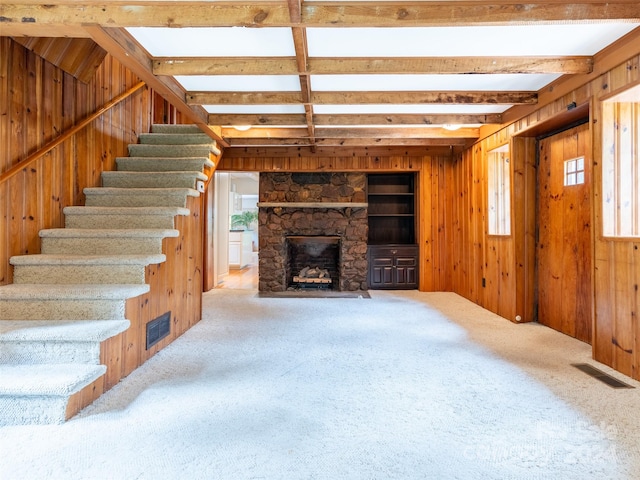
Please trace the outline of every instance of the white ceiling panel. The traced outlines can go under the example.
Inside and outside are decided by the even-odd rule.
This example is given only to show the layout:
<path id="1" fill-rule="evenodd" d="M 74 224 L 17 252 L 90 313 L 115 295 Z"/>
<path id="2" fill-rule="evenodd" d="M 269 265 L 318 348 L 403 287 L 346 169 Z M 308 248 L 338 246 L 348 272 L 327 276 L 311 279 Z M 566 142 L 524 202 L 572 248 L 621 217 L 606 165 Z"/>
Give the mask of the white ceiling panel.
<path id="1" fill-rule="evenodd" d="M 239 75 L 199 76 L 195 75 L 193 76 L 176 76 L 175 78 L 187 91 L 239 91 L 243 92 L 262 91 L 300 91 L 300 84 L 298 76 L 282 75 Z"/>
<path id="2" fill-rule="evenodd" d="M 304 105 L 202 105 L 208 113 L 229 114 L 296 114 L 305 113 Z"/>
<path id="3" fill-rule="evenodd" d="M 456 27 L 404 28 L 307 28 L 308 52 L 310 57 L 349 57 L 474 56 L 530 56 L 553 55 L 593 55 L 613 41 L 637 27 L 637 23 L 588 25 L 583 24 L 565 25 L 543 25 Z"/>
<path id="4" fill-rule="evenodd" d="M 395 105 L 391 104 L 383 104 L 381 105 L 314 105 L 314 112 L 318 114 L 425 114 L 477 114 L 500 113 L 504 112 L 510 105 L 450 105 L 428 104 Z"/>
<path id="5" fill-rule="evenodd" d="M 266 28 L 262 29 L 241 27 L 191 28 L 151 28 L 140 27 L 127 29 L 150 54 L 155 57 L 173 56 L 186 57 L 255 56 L 295 56 L 295 50 L 290 28 Z"/>

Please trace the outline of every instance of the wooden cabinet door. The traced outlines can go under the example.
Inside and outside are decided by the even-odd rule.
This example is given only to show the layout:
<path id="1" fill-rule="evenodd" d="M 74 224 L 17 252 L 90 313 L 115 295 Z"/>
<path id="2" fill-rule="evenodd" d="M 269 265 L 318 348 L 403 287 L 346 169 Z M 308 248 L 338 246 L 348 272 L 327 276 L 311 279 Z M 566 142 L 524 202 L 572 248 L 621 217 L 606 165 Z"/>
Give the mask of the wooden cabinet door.
<path id="1" fill-rule="evenodd" d="M 589 125 L 584 124 L 539 141 L 538 196 L 538 225 L 539 233 L 537 245 L 538 322 L 591 344 L 592 327 L 591 206 L 591 167 Z M 585 161 L 571 164 L 573 160 L 581 158 Z"/>
<path id="2" fill-rule="evenodd" d="M 400 256 L 395 259 L 395 265 L 396 277 L 395 282 L 397 287 L 406 289 L 413 288 L 417 288 L 417 280 L 416 255 L 412 256 Z"/>
<path id="3" fill-rule="evenodd" d="M 394 284 L 394 274 L 393 257 L 387 256 L 376 256 L 371 257 L 370 266 L 370 287 L 375 288 L 391 288 Z"/>

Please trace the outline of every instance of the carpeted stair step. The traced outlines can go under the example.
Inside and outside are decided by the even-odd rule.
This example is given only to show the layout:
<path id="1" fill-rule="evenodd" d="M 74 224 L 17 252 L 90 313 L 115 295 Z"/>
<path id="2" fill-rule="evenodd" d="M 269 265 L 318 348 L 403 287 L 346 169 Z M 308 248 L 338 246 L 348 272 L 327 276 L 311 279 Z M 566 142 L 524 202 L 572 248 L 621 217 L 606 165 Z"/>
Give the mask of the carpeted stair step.
<path id="1" fill-rule="evenodd" d="M 69 399 L 72 395 L 99 378 L 106 373 L 106 365 L 64 364 L 40 365 L 0 365 L 0 426 L 13 425 L 42 424 L 50 424 L 63 423 L 66 419 L 66 412 Z"/>
<path id="2" fill-rule="evenodd" d="M 170 237 L 179 237 L 179 231 L 172 229 L 80 229 L 62 228 L 40 230 L 42 254 L 115 255 L 121 254 L 134 255 L 157 254 L 162 253 L 162 239 Z"/>
<path id="3" fill-rule="evenodd" d="M 69 284 L 63 285 L 41 284 L 9 284 L 0 288 L 0 320 L 125 320 L 125 300 L 147 293 L 150 288 L 148 284 L 120 284 L 116 285 L 104 284 Z"/>
<path id="4" fill-rule="evenodd" d="M 151 127 L 151 133 L 168 134 L 193 134 L 204 133 L 197 125 L 189 124 L 153 124 Z"/>
<path id="5" fill-rule="evenodd" d="M 160 133 L 154 132 L 152 133 L 141 133 L 138 138 L 140 144 L 170 145 L 211 144 L 215 144 L 215 140 L 210 137 L 205 133 L 201 132 L 197 133 Z"/>
<path id="6" fill-rule="evenodd" d="M 131 323 L 127 320 L 4 320 L 0 324 L 0 364 L 31 364 L 80 363 L 96 365 L 100 363 L 100 343 L 128 329 Z"/>
<path id="7" fill-rule="evenodd" d="M 158 172 L 175 171 L 196 171 L 200 172 L 206 167 L 213 168 L 216 164 L 207 157 L 117 157 L 116 162 L 118 171 Z"/>
<path id="8" fill-rule="evenodd" d="M 157 264 L 165 262 L 167 257 L 163 254 L 147 255 L 71 255 L 67 254 L 57 255 L 36 254 L 32 255 L 16 256 L 10 258 L 10 262 L 14 267 L 14 284 L 77 284 L 81 283 L 94 284 L 130 284 L 145 283 L 145 277 L 146 267 L 151 264 Z"/>
<path id="9" fill-rule="evenodd" d="M 174 218 L 179 215 L 184 216 L 189 215 L 189 209 L 180 207 L 103 207 L 69 206 L 64 208 L 65 220 L 65 228 L 105 229 L 129 229 L 133 228 L 154 229 L 174 229 L 175 225 Z"/>
<path id="10" fill-rule="evenodd" d="M 101 173 L 102 186 L 109 188 L 189 188 L 196 189 L 196 185 L 197 181 L 205 181 L 209 178 L 204 173 L 192 171 L 182 172 L 175 171 L 169 172 L 140 172 L 106 171 Z"/>
<path id="11" fill-rule="evenodd" d="M 187 157 L 191 156 L 196 157 L 209 156 L 209 154 L 219 155 L 221 153 L 214 143 L 208 144 L 197 145 L 164 145 L 142 144 L 132 144 L 128 145 L 128 152 L 130 156 L 135 157 Z"/>
<path id="12" fill-rule="evenodd" d="M 197 190 L 189 188 L 118 188 L 90 187 L 83 190 L 86 198 L 85 205 L 90 206 L 133 207 L 152 207 L 161 206 L 180 207 L 185 208 L 187 204 L 187 197 L 197 197 L 200 195 Z"/>

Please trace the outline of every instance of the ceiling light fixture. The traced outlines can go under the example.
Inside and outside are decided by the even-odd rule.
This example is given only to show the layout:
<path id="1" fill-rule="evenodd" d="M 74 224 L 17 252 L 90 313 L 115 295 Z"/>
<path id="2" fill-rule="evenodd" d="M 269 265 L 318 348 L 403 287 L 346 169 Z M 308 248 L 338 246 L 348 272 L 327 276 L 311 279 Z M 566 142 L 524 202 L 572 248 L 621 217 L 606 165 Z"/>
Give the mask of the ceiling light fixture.
<path id="1" fill-rule="evenodd" d="M 457 124 L 445 124 L 444 123 L 443 128 L 450 131 L 455 131 L 461 128 L 461 125 Z"/>
<path id="2" fill-rule="evenodd" d="M 243 132 L 244 131 L 248 131 L 251 127 L 251 125 L 236 125 L 238 126 L 233 126 L 233 127 L 235 130 Z"/>

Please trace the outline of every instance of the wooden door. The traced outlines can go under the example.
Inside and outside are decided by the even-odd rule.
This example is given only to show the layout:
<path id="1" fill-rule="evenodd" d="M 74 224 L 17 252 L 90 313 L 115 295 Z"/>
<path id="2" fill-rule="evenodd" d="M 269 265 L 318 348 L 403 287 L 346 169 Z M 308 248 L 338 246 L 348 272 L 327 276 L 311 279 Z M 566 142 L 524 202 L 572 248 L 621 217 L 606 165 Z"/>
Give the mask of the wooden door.
<path id="1" fill-rule="evenodd" d="M 539 141 L 538 192 L 538 241 L 536 246 L 538 290 L 538 322 L 591 344 L 592 326 L 592 283 L 591 188 L 591 170 L 589 124 L 584 124 Z"/>

